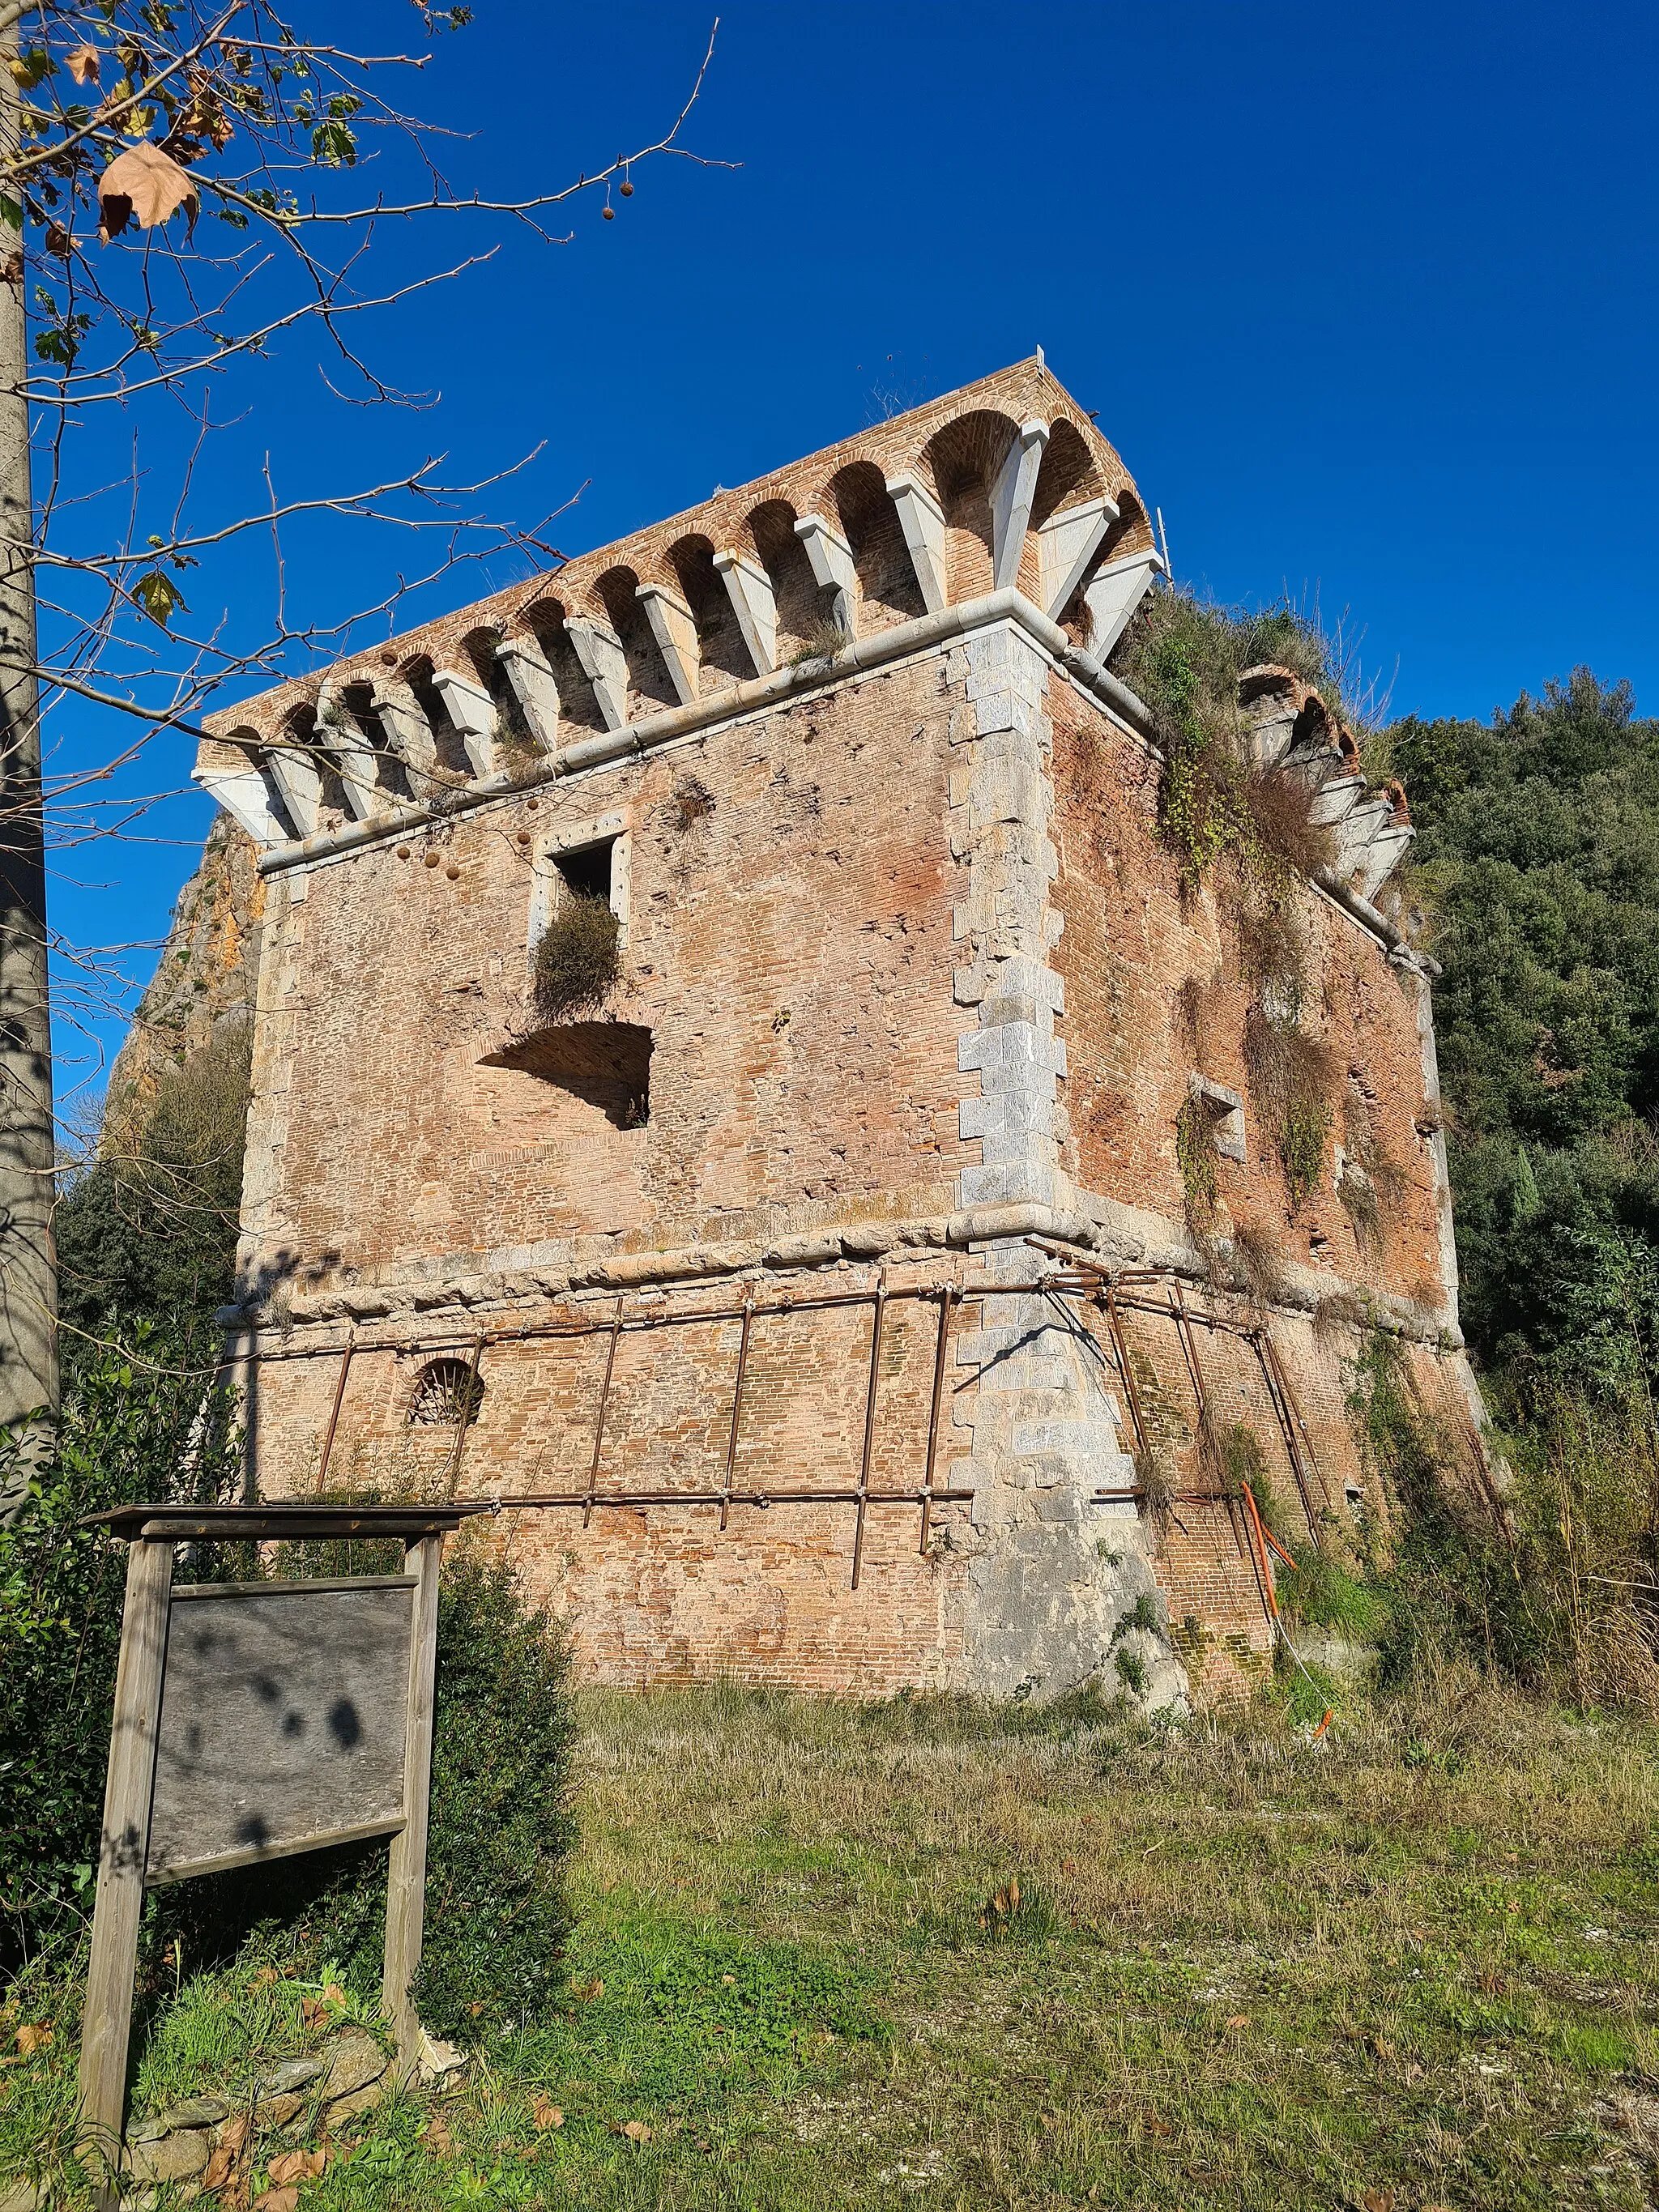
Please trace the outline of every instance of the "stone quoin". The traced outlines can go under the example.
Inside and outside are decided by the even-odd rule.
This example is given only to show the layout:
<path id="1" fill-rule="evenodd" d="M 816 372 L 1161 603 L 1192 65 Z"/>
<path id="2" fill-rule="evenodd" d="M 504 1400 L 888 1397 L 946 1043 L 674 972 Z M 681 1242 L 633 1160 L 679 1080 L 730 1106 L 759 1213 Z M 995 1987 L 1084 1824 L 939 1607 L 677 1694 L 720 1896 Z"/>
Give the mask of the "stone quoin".
<path id="1" fill-rule="evenodd" d="M 1240 692 L 1255 757 L 1300 775 L 1336 858 L 1292 898 L 1310 978 L 1302 1015 L 1333 1074 L 1332 1133 L 1308 1189 L 1292 1189 L 1250 1087 L 1238 918 L 1212 886 L 1184 890 L 1158 823 L 1159 761 L 1147 709 L 1114 669 L 1114 652 L 1162 567 L 1146 509 L 1116 453 L 1039 360 L 1018 365 L 215 720 L 196 773 L 256 849 L 261 894 L 238 1305 L 226 1313 L 258 1496 L 334 1492 L 501 1498 L 484 1535 L 568 1621 L 586 1675 L 624 1686 L 723 1674 L 871 1695 L 934 1687 L 1048 1696 L 1089 1680 L 1155 1704 L 1245 1685 L 1273 1650 L 1269 1563 L 1237 1470 L 1249 1465 L 1297 1538 L 1341 1546 L 1396 1510 L 1364 1460 L 1348 1404 L 1363 1326 L 1390 1334 L 1421 1407 L 1486 1482 L 1461 1334 L 1426 958 L 1413 949 L 1395 874 L 1412 833 L 1399 792 L 1370 787 L 1348 732 L 1288 670 L 1254 671 Z M 584 898 L 614 916 L 617 975 L 599 1003 L 538 1011 L 536 956 L 550 926 Z M 1215 1218 L 1195 1235 L 1178 1142 L 1183 1115 L 1214 1133 Z M 1382 1225 L 1340 1198 L 1368 1172 L 1343 1133 L 1358 1115 L 1389 1172 Z M 1247 1297 L 1243 1255 L 1276 1258 Z"/>

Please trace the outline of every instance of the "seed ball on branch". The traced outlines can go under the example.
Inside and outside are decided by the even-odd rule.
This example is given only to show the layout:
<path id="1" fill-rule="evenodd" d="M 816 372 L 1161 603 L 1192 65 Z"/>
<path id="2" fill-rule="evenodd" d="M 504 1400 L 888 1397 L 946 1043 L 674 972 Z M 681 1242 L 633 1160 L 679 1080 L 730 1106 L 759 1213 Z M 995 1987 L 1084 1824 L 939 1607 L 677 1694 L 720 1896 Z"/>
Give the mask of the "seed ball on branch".
<path id="1" fill-rule="evenodd" d="M 621 184 L 619 189 L 622 197 L 630 197 L 634 195 L 635 188 L 630 180 L 625 179 Z"/>
<path id="2" fill-rule="evenodd" d="M 607 204 L 602 210 L 603 218 L 608 222 L 615 220 L 615 210 Z"/>

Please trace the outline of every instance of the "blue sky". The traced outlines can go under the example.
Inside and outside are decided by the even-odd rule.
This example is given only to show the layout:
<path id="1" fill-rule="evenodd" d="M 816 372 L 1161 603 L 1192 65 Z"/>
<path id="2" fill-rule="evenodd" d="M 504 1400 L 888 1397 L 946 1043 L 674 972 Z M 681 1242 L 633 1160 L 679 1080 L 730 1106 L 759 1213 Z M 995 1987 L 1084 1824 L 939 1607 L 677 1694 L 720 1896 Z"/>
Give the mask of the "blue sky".
<path id="1" fill-rule="evenodd" d="M 329 400 L 302 344 L 251 369 L 234 391 L 246 412 L 215 448 L 215 477 L 232 501 L 270 452 L 285 489 L 316 491 L 445 451 L 452 475 L 498 467 L 544 441 L 540 459 L 495 496 L 501 513 L 527 524 L 586 483 L 555 536 L 568 551 L 599 543 L 1042 347 L 1165 516 L 1176 574 L 1225 599 L 1302 596 L 1364 632 L 1361 659 L 1393 684 L 1394 710 L 1480 715 L 1585 661 L 1659 712 L 1659 437 L 1654 416 L 1656 13 L 1634 5 L 1062 5 L 734 0 L 688 143 L 740 168 L 653 162 L 611 223 L 580 203 L 567 246 L 508 233 L 489 266 L 385 320 L 368 349 L 394 374 L 441 395 L 423 414 L 343 409 Z M 504 195 L 573 174 L 655 135 L 690 82 L 713 13 L 682 0 L 613 0 L 603 9 L 479 0 L 472 27 L 439 46 L 413 103 L 458 131 L 452 174 Z M 140 841 L 66 856 L 56 890 L 58 927 L 86 944 L 159 937 L 208 820 L 193 796 L 158 808 Z M 295 536 L 289 583 L 319 616 L 336 617 L 383 587 L 408 548 L 366 529 Z M 268 586 L 253 556 L 202 572 L 193 605 L 252 604 Z M 381 264 L 397 275 L 463 244 L 459 219 L 446 234 L 386 233 Z M 412 28 L 397 0 L 341 0 L 330 21 L 409 42 Z M 183 785 L 190 748 L 182 741 L 147 764 L 147 788 Z M 446 594 L 473 598 L 505 569 Z"/>

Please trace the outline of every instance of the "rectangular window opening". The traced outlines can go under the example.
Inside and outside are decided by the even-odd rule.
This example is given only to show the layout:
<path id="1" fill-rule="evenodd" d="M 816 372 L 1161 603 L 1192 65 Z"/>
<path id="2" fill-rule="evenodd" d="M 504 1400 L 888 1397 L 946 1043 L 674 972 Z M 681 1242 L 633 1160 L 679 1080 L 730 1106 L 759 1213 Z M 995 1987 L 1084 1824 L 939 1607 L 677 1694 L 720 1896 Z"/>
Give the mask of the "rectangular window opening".
<path id="1" fill-rule="evenodd" d="M 614 906 L 613 888 L 614 855 L 617 840 L 614 837 L 571 851 L 551 854 L 552 866 L 565 890 L 580 896 L 602 899 Z"/>

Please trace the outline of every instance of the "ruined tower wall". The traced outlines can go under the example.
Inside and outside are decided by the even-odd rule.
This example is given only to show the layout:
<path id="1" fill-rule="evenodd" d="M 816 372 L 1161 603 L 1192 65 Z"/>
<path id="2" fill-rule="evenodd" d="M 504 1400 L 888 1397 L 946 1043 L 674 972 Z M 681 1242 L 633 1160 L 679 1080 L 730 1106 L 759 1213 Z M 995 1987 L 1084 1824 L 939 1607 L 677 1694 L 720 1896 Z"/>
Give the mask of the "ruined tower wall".
<path id="1" fill-rule="evenodd" d="M 1388 1516 L 1350 1418 L 1364 1321 L 1393 1332 L 1426 1416 L 1468 1417 L 1425 963 L 1376 904 L 1412 833 L 1400 794 L 1369 787 L 1346 734 L 1288 670 L 1255 671 L 1250 742 L 1291 763 L 1335 836 L 1332 865 L 1290 902 L 1300 957 L 1299 1033 L 1316 1041 L 1335 1116 L 1306 1193 L 1291 1192 L 1244 1062 L 1248 1001 L 1267 989 L 1224 886 L 1184 897 L 1158 829 L 1152 718 L 1106 664 L 1161 562 L 1121 462 L 1039 365 L 1025 365 L 224 717 L 198 771 L 259 842 L 267 889 L 235 1340 L 245 1356 L 251 1479 L 267 1497 L 343 1486 L 496 1500 L 475 1532 L 569 1620 L 585 1671 L 619 1684 L 724 1673 L 872 1694 L 911 1686 L 1048 1694 L 1089 1680 L 1160 1702 L 1192 1686 L 1218 1695 L 1259 1680 L 1274 1642 L 1267 1579 L 1231 1449 L 1244 1437 L 1264 1504 L 1339 1547 Z M 581 885 L 609 890 L 621 975 L 600 1008 L 536 1011 L 530 967 L 550 919 Z M 1220 1136 L 1210 1217 L 1191 1220 L 1176 1123 L 1200 1099 Z M 1388 1206 L 1369 1227 L 1336 1182 L 1360 1158 Z"/>

